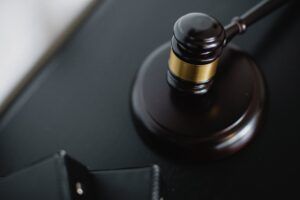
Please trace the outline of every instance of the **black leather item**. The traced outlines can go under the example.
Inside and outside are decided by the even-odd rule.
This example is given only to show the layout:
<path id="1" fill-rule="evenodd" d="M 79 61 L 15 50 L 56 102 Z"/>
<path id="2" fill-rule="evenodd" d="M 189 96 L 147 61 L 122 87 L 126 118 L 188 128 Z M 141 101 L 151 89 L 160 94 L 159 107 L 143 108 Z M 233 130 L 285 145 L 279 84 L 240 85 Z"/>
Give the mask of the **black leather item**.
<path id="1" fill-rule="evenodd" d="M 90 172 L 83 165 L 69 157 L 64 150 L 50 157 L 12 174 L 6 177 L 0 178 L 0 200 L 19 200 L 23 199 L 30 200 L 101 200 L 103 199 L 108 200 L 158 200 L 160 197 L 160 184 L 159 167 L 156 165 L 150 167 L 126 169 L 103 171 L 96 171 Z"/>
<path id="2" fill-rule="evenodd" d="M 0 200 L 18 200 L 22 199 L 31 200 L 76 200 L 74 199 L 81 200 L 85 199 L 89 200 L 93 200 L 94 198 L 91 181 L 91 177 L 85 167 L 76 161 L 70 158 L 63 150 L 54 155 L 17 172 L 14 173 L 6 177 L 0 179 Z M 84 193 L 80 196 L 76 191 L 76 185 L 79 184 Z"/>
<path id="3" fill-rule="evenodd" d="M 96 196 L 96 200 L 160 200 L 160 173 L 158 165 L 153 165 L 152 167 L 136 168 L 116 170 L 98 171 L 91 172 L 93 179 L 93 184 L 95 191 Z"/>

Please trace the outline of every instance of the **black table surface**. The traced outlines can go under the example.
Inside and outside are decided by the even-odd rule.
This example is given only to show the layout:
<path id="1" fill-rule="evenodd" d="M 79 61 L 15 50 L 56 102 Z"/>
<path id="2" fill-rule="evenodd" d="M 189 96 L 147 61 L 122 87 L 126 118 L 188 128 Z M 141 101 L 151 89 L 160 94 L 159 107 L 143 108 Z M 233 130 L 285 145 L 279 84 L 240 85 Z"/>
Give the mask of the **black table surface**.
<path id="1" fill-rule="evenodd" d="M 149 53 L 166 41 L 170 41 L 173 25 L 177 18 L 188 12 L 204 12 L 216 17 L 224 24 L 228 23 L 233 16 L 240 14 L 260 1 L 220 0 L 108 0 L 99 4 L 92 14 L 81 27 L 66 43 L 45 66 L 1 118 L 0 125 L 0 176 L 20 169 L 60 149 L 65 149 L 68 153 L 91 169 L 111 169 L 159 164 L 163 174 L 162 178 L 165 185 L 165 199 L 274 199 L 300 199 L 299 187 L 300 173 L 300 134 L 299 129 L 300 97 L 300 69 L 299 65 L 300 25 L 299 3 L 295 3 L 278 10 L 252 27 L 242 36 L 232 41 L 253 56 L 264 72 L 268 84 L 269 102 L 267 118 L 264 129 L 254 141 L 238 154 L 222 160 L 207 162 L 189 162 L 185 160 L 171 158 L 152 149 L 144 143 L 135 130 L 130 111 L 131 86 L 136 72 Z"/>

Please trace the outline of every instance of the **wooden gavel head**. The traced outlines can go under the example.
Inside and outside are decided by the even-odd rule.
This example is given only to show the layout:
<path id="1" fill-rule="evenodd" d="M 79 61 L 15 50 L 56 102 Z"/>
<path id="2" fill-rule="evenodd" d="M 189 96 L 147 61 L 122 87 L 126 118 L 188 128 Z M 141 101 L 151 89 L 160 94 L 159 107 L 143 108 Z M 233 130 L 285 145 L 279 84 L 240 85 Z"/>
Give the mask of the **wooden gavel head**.
<path id="1" fill-rule="evenodd" d="M 202 13 L 189 13 L 179 18 L 176 22 L 174 26 L 173 36 L 171 42 L 171 50 L 169 60 L 168 74 L 167 76 L 169 84 L 174 88 L 182 92 L 197 94 L 202 94 L 208 91 L 212 83 L 213 78 L 216 72 L 219 59 L 226 42 L 226 34 L 224 28 L 221 23 L 214 18 Z"/>

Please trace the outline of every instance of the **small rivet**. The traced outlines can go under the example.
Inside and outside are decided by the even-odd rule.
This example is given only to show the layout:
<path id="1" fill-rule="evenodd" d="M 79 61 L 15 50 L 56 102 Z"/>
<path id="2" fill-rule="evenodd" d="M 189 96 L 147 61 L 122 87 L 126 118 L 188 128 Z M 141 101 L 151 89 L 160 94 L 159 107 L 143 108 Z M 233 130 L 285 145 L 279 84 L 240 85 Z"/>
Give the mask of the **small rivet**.
<path id="1" fill-rule="evenodd" d="M 76 185 L 76 193 L 81 196 L 82 195 L 84 194 L 84 189 L 83 191 L 82 184 L 79 182 L 77 182 Z"/>

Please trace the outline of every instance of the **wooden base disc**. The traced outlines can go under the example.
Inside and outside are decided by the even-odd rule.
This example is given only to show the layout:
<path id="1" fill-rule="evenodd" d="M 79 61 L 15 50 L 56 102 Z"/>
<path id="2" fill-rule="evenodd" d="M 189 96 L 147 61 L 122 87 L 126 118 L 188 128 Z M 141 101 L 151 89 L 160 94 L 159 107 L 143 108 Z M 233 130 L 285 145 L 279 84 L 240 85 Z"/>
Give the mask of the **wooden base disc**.
<path id="1" fill-rule="evenodd" d="M 195 156 L 201 159 L 213 159 L 223 157 L 235 153 L 246 145 L 253 137 L 261 124 L 266 96 L 264 80 L 260 71 L 256 64 L 250 56 L 233 46 L 229 46 L 225 48 L 211 89 L 206 95 L 192 95 L 184 94 L 174 90 L 167 82 L 167 75 L 168 61 L 170 46 L 166 44 L 156 50 L 147 58 L 137 74 L 133 87 L 132 96 L 132 109 L 134 118 L 140 134 L 154 139 L 154 142 L 160 143 L 160 149 L 164 150 L 175 149 L 179 152 L 184 152 Z"/>

